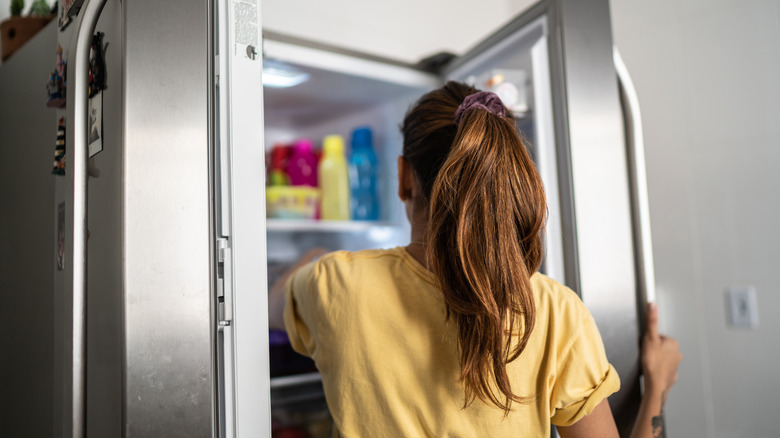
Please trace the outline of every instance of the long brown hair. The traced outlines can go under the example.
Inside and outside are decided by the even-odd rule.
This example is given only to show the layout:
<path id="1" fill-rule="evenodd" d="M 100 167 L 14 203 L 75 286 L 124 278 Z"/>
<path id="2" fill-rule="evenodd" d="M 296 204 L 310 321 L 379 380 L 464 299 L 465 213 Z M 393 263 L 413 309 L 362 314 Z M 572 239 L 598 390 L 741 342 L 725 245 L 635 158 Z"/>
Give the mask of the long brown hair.
<path id="1" fill-rule="evenodd" d="M 404 136 L 403 155 L 413 168 L 428 199 L 427 258 L 429 268 L 437 279 L 445 300 L 448 316 L 457 322 L 462 381 L 465 387 L 464 408 L 477 398 L 494 404 L 508 413 L 513 402 L 527 403 L 533 396 L 521 396 L 513 392 L 506 367 L 508 363 L 518 358 L 527 344 L 535 323 L 535 307 L 530 277 L 540 266 L 543 255 L 542 237 L 547 213 L 543 184 L 508 111 L 502 116 L 481 108 L 467 109 L 456 126 L 454 119 L 455 112 L 466 97 L 479 91 L 464 84 L 449 81 L 444 87 L 423 95 L 408 112 L 401 128 Z"/>

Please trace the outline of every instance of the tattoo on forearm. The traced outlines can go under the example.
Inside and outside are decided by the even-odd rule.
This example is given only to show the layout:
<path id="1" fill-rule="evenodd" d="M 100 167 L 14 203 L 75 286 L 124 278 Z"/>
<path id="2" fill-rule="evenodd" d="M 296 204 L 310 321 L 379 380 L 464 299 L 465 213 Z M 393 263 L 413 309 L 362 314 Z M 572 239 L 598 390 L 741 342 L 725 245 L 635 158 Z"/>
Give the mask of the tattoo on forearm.
<path id="1" fill-rule="evenodd" d="M 666 438 L 664 417 L 665 393 L 662 396 L 662 400 L 661 407 L 659 415 L 652 417 L 651 421 L 653 438 Z"/>

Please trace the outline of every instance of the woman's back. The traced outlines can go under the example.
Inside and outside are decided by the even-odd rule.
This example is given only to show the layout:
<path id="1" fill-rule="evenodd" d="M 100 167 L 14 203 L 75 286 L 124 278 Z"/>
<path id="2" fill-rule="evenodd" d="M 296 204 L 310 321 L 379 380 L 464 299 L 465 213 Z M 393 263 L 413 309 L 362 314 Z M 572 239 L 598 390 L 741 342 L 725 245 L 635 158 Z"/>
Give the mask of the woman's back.
<path id="1" fill-rule="evenodd" d="M 531 277 L 536 309 L 536 323 L 523 354 L 506 366 L 513 393 L 533 397 L 528 404 L 513 402 L 508 416 L 499 407 L 478 399 L 464 408 L 465 397 L 456 324 L 447 317 L 445 302 L 432 274 L 401 247 L 389 250 L 333 253 L 298 271 L 287 285 L 286 327 L 294 347 L 315 360 L 322 374 L 327 400 L 336 425 L 343 436 L 385 436 L 390 437 L 441 436 L 549 436 L 549 424 L 570 425 L 592 411 L 595 406 L 619 387 L 618 376 L 607 362 L 596 326 L 577 296 L 572 291 L 540 274 Z"/>

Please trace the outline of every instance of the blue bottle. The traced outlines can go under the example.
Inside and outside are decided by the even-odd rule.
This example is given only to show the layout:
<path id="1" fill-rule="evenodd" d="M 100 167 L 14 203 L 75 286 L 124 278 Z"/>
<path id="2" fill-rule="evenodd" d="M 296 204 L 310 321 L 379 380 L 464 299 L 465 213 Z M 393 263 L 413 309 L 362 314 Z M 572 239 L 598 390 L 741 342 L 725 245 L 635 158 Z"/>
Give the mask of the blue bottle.
<path id="1" fill-rule="evenodd" d="M 377 157 L 372 146 L 372 132 L 370 127 L 359 127 L 353 130 L 349 165 L 351 193 L 352 197 L 351 201 L 352 219 L 357 220 L 379 220 L 380 215 L 377 185 L 377 178 L 378 168 Z"/>

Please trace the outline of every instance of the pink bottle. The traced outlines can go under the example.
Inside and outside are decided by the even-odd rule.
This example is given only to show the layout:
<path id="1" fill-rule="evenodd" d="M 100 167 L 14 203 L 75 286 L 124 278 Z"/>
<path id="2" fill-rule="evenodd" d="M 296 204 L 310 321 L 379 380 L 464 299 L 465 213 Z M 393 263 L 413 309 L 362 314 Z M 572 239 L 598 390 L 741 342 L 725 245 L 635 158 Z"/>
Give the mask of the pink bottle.
<path id="1" fill-rule="evenodd" d="M 302 185 L 314 187 L 318 186 L 317 170 L 318 164 L 317 158 L 312 149 L 312 142 L 307 139 L 303 139 L 296 142 L 288 162 L 287 171 L 290 180 L 290 184 L 294 186 L 298 185 Z"/>

